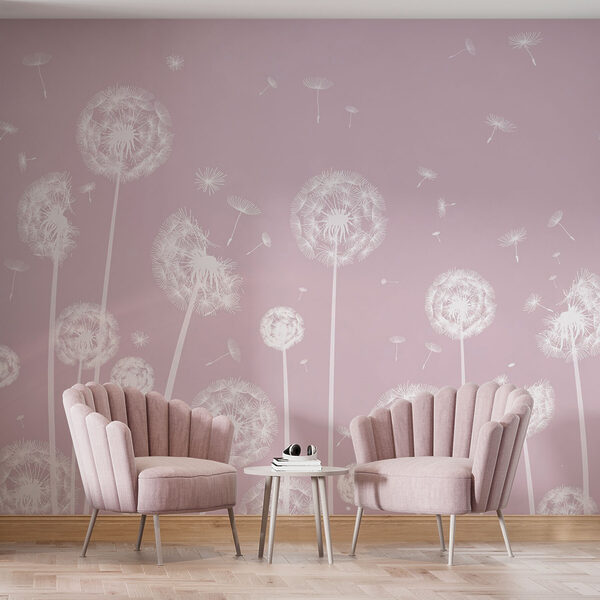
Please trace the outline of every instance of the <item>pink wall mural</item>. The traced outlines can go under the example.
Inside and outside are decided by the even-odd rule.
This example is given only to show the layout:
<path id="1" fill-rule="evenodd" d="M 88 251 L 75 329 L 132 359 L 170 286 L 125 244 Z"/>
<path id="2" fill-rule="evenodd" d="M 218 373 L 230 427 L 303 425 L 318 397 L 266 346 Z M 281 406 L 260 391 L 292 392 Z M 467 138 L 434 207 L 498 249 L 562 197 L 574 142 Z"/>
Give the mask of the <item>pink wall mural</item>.
<path id="1" fill-rule="evenodd" d="M 0 513 L 80 513 L 85 507 L 61 403 L 61 392 L 77 381 L 116 381 L 230 415 L 236 425 L 232 462 L 238 468 L 267 461 L 290 442 L 316 443 L 323 461 L 348 466 L 355 461 L 347 428 L 352 417 L 398 399 L 464 382 L 507 381 L 530 389 L 536 404 L 508 512 L 566 514 L 597 512 L 600 499 L 600 398 L 600 239 L 599 235 L 600 25 L 597 21 L 5 21 L 0 24 L 0 169 L 2 185 L 0 250 L 4 271 L 0 284 Z M 294 513 L 310 511 L 310 489 L 302 479 L 291 481 L 282 494 L 281 510 Z M 261 484 L 240 474 L 237 510 L 253 514 L 260 510 Z M 352 478 L 344 477 L 331 489 L 336 513 L 352 510 Z"/>

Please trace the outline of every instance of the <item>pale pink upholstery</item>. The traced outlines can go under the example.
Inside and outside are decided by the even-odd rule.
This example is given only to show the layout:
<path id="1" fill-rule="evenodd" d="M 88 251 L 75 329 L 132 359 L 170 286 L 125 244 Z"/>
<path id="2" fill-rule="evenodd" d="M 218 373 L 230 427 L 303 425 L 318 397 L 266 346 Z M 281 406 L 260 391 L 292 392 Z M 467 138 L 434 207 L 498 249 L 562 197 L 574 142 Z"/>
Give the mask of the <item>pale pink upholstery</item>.
<path id="1" fill-rule="evenodd" d="M 390 406 L 373 410 L 369 416 L 354 417 L 350 427 L 357 463 L 354 473 L 356 505 L 359 509 L 357 528 L 363 507 L 401 513 L 450 514 L 480 513 L 496 510 L 502 519 L 501 510 L 507 504 L 526 433 L 532 408 L 532 400 L 528 392 L 509 384 L 500 386 L 492 381 L 479 386 L 468 382 L 457 391 L 449 386 L 439 390 L 434 396 L 428 393 L 419 394 L 412 402 L 400 399 Z"/>

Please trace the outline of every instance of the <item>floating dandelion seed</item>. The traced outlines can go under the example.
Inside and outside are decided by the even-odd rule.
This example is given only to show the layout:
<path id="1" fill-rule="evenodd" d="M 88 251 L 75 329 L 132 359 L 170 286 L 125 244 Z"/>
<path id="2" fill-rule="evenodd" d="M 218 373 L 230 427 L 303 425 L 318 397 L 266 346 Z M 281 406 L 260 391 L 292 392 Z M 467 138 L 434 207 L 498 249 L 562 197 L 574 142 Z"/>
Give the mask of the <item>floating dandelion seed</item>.
<path id="1" fill-rule="evenodd" d="M 464 48 L 463 48 L 454 54 L 449 56 L 448 58 L 451 59 L 466 51 L 467 52 L 472 56 L 476 55 L 476 50 L 475 46 L 473 42 L 470 38 L 466 38 Z"/>
<path id="2" fill-rule="evenodd" d="M 230 356 L 235 362 L 239 363 L 241 360 L 241 353 L 240 348 L 237 342 L 233 338 L 228 338 L 227 343 L 227 352 L 219 356 L 215 359 L 206 363 L 205 362 L 205 366 L 210 366 L 225 357 Z"/>
<path id="3" fill-rule="evenodd" d="M 386 278 L 381 278 L 380 283 L 382 286 L 391 285 L 399 285 L 401 281 L 397 280 L 390 280 Z"/>
<path id="4" fill-rule="evenodd" d="M 538 506 L 537 510 L 538 514 L 561 515 L 573 515 L 592 514 L 598 512 L 598 507 L 595 501 L 588 496 L 586 496 L 580 488 L 569 486 L 560 486 L 551 490 L 544 495 Z"/>
<path id="5" fill-rule="evenodd" d="M 47 92 L 41 70 L 41 66 L 45 65 L 52 59 L 52 55 L 42 52 L 38 52 L 31 54 L 27 55 L 23 58 L 22 62 L 25 66 L 29 66 L 36 67 L 38 72 L 42 87 L 43 91 L 43 97 L 47 99 Z"/>
<path id="6" fill-rule="evenodd" d="M 561 253 L 562 252 L 558 251 L 552 254 L 552 258 L 556 259 L 559 265 L 561 264 L 560 259 Z"/>
<path id="7" fill-rule="evenodd" d="M 28 264 L 23 261 L 19 259 L 14 259 L 8 258 L 4 260 L 4 264 L 6 268 L 13 272 L 11 280 L 11 287 L 9 295 L 9 302 L 11 302 L 14 294 L 15 282 L 17 273 L 24 272 L 30 268 Z"/>
<path id="8" fill-rule="evenodd" d="M 377 401 L 376 407 L 384 407 L 391 406 L 396 400 L 403 399 L 410 401 L 412 401 L 421 393 L 425 392 L 433 394 L 437 393 L 438 388 L 432 385 L 419 383 L 415 384 L 407 382 L 408 383 L 401 384 L 390 389 L 380 396 Z"/>
<path id="9" fill-rule="evenodd" d="M 16 417 L 16 421 L 20 424 L 21 428 L 25 429 L 24 428 L 24 415 L 19 415 Z"/>
<path id="10" fill-rule="evenodd" d="M 31 161 L 36 160 L 36 157 L 34 157 L 28 158 L 25 153 L 22 152 L 18 154 L 18 164 L 19 170 L 21 173 L 25 173 L 27 169 L 28 165 L 28 162 Z"/>
<path id="11" fill-rule="evenodd" d="M 519 228 L 517 229 L 512 229 L 498 238 L 498 242 L 501 247 L 507 247 L 514 246 L 515 255 L 515 259 L 517 263 L 519 262 L 518 249 L 518 244 L 524 241 L 527 237 L 527 232 L 525 228 Z"/>
<path id="12" fill-rule="evenodd" d="M 154 385 L 154 371 L 151 365 L 143 359 L 139 357 L 129 356 L 121 359 L 115 364 L 110 374 L 110 380 L 116 383 L 122 387 L 132 387 L 138 390 L 144 394 L 152 390 Z"/>
<path id="13" fill-rule="evenodd" d="M 558 210 L 552 214 L 547 223 L 547 228 L 553 228 L 559 226 L 567 235 L 571 240 L 575 241 L 575 239 L 566 229 L 561 222 L 564 214 L 562 210 Z"/>
<path id="14" fill-rule="evenodd" d="M 172 303 L 185 313 L 175 349 L 165 392 L 165 396 L 170 400 L 185 340 L 193 312 L 197 312 L 204 317 L 222 310 L 233 312 L 239 308 L 239 295 L 241 291 L 242 279 L 235 271 L 236 264 L 232 260 L 214 257 L 208 253 L 210 244 L 207 234 L 202 230 L 194 218 L 182 209 L 166 218 L 154 241 L 152 252 L 153 271 L 156 282 L 165 292 Z"/>
<path id="15" fill-rule="evenodd" d="M 554 311 L 546 306 L 542 305 L 542 299 L 541 295 L 535 293 L 531 293 L 527 298 L 524 304 L 523 309 L 525 312 L 530 313 L 534 312 L 538 307 L 543 309 L 551 313 L 554 313 Z"/>
<path id="16" fill-rule="evenodd" d="M 140 348 L 146 346 L 149 342 L 149 335 L 144 332 L 140 330 L 137 330 L 132 333 L 130 338 L 132 342 L 136 348 Z"/>
<path id="17" fill-rule="evenodd" d="M 542 42 L 543 38 L 540 32 L 523 32 L 510 36 L 509 37 L 509 44 L 514 49 L 525 49 L 529 55 L 534 66 L 536 66 L 536 62 L 529 48 L 535 46 Z"/>
<path id="18" fill-rule="evenodd" d="M 390 342 L 394 345 L 395 349 L 395 355 L 394 359 L 396 363 L 398 360 L 398 351 L 399 345 L 405 342 L 406 338 L 402 336 L 392 336 L 389 338 L 389 342 Z"/>
<path id="19" fill-rule="evenodd" d="M 256 250 L 261 246 L 265 246 L 266 248 L 270 248 L 272 244 L 272 242 L 271 238 L 269 234 L 265 232 L 264 231 L 261 235 L 261 242 L 251 250 L 245 253 L 248 255 L 252 253 Z"/>
<path id="20" fill-rule="evenodd" d="M 340 440 L 337 442 L 336 447 L 340 447 L 339 446 L 345 439 L 349 439 L 351 436 L 350 431 L 348 427 L 343 425 L 338 425 L 336 428 L 337 433 L 341 436 Z"/>
<path id="21" fill-rule="evenodd" d="M 433 353 L 439 353 L 443 352 L 441 346 L 433 342 L 426 342 L 425 346 L 428 352 L 422 366 L 422 370 L 424 370 L 428 361 L 432 354 Z"/>
<path id="22" fill-rule="evenodd" d="M 312 505 L 313 507 L 311 485 L 307 477 L 284 477 L 281 485 L 284 491 L 289 490 L 290 500 L 289 510 L 285 505 L 283 496 L 280 492 L 277 512 L 280 514 L 300 515 L 298 514 L 313 514 Z M 264 491 L 264 483 L 258 483 L 249 488 L 237 505 L 236 510 L 237 513 L 251 515 L 261 514 Z"/>
<path id="23" fill-rule="evenodd" d="M 350 105 L 345 107 L 345 111 L 349 113 L 349 121 L 348 128 L 351 128 L 352 122 L 352 116 L 358 113 L 359 113 L 359 109 L 355 107 Z"/>
<path id="24" fill-rule="evenodd" d="M 509 377 L 505 374 L 501 374 L 492 380 L 500 386 L 506 384 L 510 383 Z"/>
<path id="25" fill-rule="evenodd" d="M 12 124 L 8 122 L 4 121 L 0 121 L 0 141 L 7 135 L 13 135 L 18 132 L 18 128 Z"/>
<path id="26" fill-rule="evenodd" d="M 300 286 L 298 289 L 299 290 L 299 294 L 297 300 L 300 301 L 305 293 L 309 290 L 305 287 Z"/>
<path id="27" fill-rule="evenodd" d="M 267 84 L 257 95 L 261 96 L 266 93 L 269 89 L 277 89 L 278 87 L 278 83 L 273 77 L 269 76 L 266 78 Z"/>
<path id="28" fill-rule="evenodd" d="M 214 194 L 216 192 L 225 184 L 226 174 L 218 168 L 206 167 L 205 168 L 197 170 L 195 174 L 195 181 L 197 188 L 210 195 Z"/>
<path id="29" fill-rule="evenodd" d="M 347 473 L 337 478 L 337 490 L 341 500 L 345 503 L 354 506 L 354 471 L 357 463 L 352 463 L 346 466 L 349 470 Z"/>
<path id="30" fill-rule="evenodd" d="M 0 388 L 5 387 L 13 383 L 18 377 L 20 369 L 20 361 L 18 356 L 12 349 L 5 345 L 0 345 Z"/>
<path id="31" fill-rule="evenodd" d="M 548 279 L 554 286 L 554 287 L 558 289 L 558 286 L 556 282 L 557 278 L 557 275 L 555 274 L 551 274 Z"/>
<path id="32" fill-rule="evenodd" d="M 308 372 L 308 364 L 309 360 L 306 358 L 303 359 L 299 361 L 300 362 L 298 363 L 304 367 L 305 372 Z"/>
<path id="33" fill-rule="evenodd" d="M 88 194 L 88 200 L 90 204 L 92 201 L 91 193 L 96 189 L 96 185 L 95 182 L 90 182 L 83 185 L 79 188 L 79 192 L 83 194 Z"/>
<path id="34" fill-rule="evenodd" d="M 440 239 L 441 233 L 440 231 L 436 231 L 431 234 L 434 238 L 435 239 L 440 243 L 441 243 L 441 237 Z"/>
<path id="35" fill-rule="evenodd" d="M 487 125 L 491 126 L 493 129 L 491 134 L 487 140 L 488 145 L 491 142 L 497 130 L 498 130 L 504 133 L 513 133 L 518 128 L 513 123 L 506 119 L 502 117 L 490 113 L 487 117 L 485 121 Z"/>
<path id="36" fill-rule="evenodd" d="M 425 303 L 426 313 L 434 330 L 460 342 L 461 368 L 461 384 L 466 383 L 464 352 L 464 340 L 469 337 L 477 335 L 490 325 L 494 318 L 496 309 L 495 296 L 494 291 L 489 283 L 480 275 L 474 271 L 462 269 L 453 269 L 438 276 L 428 290 Z"/>
<path id="37" fill-rule="evenodd" d="M 515 362 L 511 362 L 507 364 L 508 369 L 509 368 L 512 368 L 516 366 L 516 363 Z"/>
<path id="38" fill-rule="evenodd" d="M 233 229 L 226 245 L 229 246 L 233 239 L 240 218 L 242 214 L 253 216 L 261 214 L 260 208 L 250 201 L 238 196 L 230 196 L 227 198 L 227 202 L 238 214 Z"/>
<path id="39" fill-rule="evenodd" d="M 165 61 L 168 67 L 172 71 L 179 71 L 183 69 L 184 63 L 184 59 L 182 56 L 173 54 L 166 57 Z"/>
<path id="40" fill-rule="evenodd" d="M 417 167 L 417 173 L 421 178 L 417 185 L 417 188 L 420 188 L 422 184 L 426 181 L 432 181 L 438 178 L 438 174 L 431 169 L 424 167 Z"/>
<path id="41" fill-rule="evenodd" d="M 308 77 L 303 80 L 303 85 L 309 89 L 316 90 L 317 94 L 317 124 L 320 123 L 320 113 L 319 98 L 319 94 L 321 90 L 326 90 L 330 88 L 334 85 L 331 81 L 323 77 L 313 77 Z"/>
<path id="42" fill-rule="evenodd" d="M 455 202 L 449 203 L 443 197 L 438 199 L 437 204 L 437 209 L 438 215 L 440 218 L 444 218 L 446 216 L 448 207 L 452 207 L 456 205 L 456 203 Z"/>
<path id="43" fill-rule="evenodd" d="M 238 378 L 229 378 L 215 381 L 197 395 L 192 402 L 192 407 L 205 407 L 213 416 L 220 415 L 225 415 L 230 418 L 234 426 L 234 433 L 230 463 L 235 467 L 240 468 L 257 461 L 266 456 L 270 452 L 270 447 L 277 432 L 277 417 L 275 409 L 262 389 L 253 384 Z"/>

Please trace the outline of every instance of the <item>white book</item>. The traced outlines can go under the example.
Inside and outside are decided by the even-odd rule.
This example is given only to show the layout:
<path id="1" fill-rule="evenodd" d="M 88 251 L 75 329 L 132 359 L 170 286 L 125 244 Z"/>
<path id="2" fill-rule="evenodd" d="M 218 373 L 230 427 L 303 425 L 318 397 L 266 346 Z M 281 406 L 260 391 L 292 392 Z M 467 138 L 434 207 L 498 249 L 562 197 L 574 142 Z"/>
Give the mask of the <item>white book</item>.
<path id="1" fill-rule="evenodd" d="M 273 465 L 284 466 L 312 466 L 321 465 L 321 461 L 318 459 L 313 459 L 307 458 L 304 460 L 290 460 L 283 457 L 274 457 L 272 461 Z"/>
<path id="2" fill-rule="evenodd" d="M 299 465 L 281 466 L 272 464 L 272 469 L 277 471 L 294 472 L 318 472 L 322 470 L 321 465 L 309 466 L 297 466 Z"/>

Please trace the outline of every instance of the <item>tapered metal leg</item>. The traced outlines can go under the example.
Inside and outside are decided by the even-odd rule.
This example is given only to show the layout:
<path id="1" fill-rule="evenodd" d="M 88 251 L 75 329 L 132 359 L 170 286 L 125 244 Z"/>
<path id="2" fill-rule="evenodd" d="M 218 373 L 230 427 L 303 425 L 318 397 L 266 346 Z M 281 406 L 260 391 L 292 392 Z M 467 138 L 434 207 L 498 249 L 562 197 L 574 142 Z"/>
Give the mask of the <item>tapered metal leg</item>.
<path id="1" fill-rule="evenodd" d="M 229 518 L 233 537 L 236 550 L 236 556 L 242 556 L 239 542 L 237 529 L 234 515 L 233 508 L 228 508 Z"/>
<path id="2" fill-rule="evenodd" d="M 327 494 L 325 477 L 318 477 L 319 494 L 321 503 L 321 510 L 323 517 L 323 523 L 327 553 L 329 565 L 333 564 L 332 548 L 330 531 L 329 520 L 329 514 L 327 502 Z"/>
<path id="3" fill-rule="evenodd" d="M 269 508 L 269 504 L 271 495 L 272 477 L 265 477 L 265 482 L 263 502 L 260 535 L 259 541 L 258 558 L 262 558 L 264 552 L 265 538 Z"/>
<path id="4" fill-rule="evenodd" d="M 271 496 L 271 501 L 269 523 L 269 535 L 267 557 L 268 564 L 272 564 L 273 549 L 274 545 L 275 529 L 277 513 L 280 482 L 281 477 L 275 475 L 273 485 L 273 490 Z"/>
<path id="5" fill-rule="evenodd" d="M 439 536 L 440 542 L 441 551 L 444 552 L 446 551 L 443 528 L 442 523 L 442 518 L 440 514 L 437 514 L 436 517 Z"/>
<path id="6" fill-rule="evenodd" d="M 141 550 L 140 549 L 146 520 L 146 515 L 142 513 L 140 522 L 138 535 L 137 542 L 135 549 L 137 551 Z"/>
<path id="7" fill-rule="evenodd" d="M 161 544 L 160 529 L 159 515 L 153 515 L 156 546 L 157 561 L 157 565 L 163 565 L 162 548 Z"/>
<path id="8" fill-rule="evenodd" d="M 355 552 L 359 534 L 360 527 L 364 509 L 361 507 L 357 507 L 357 510 L 354 530 L 351 549 L 350 556 L 355 556 Z"/>
<path id="9" fill-rule="evenodd" d="M 453 564 L 454 551 L 455 539 L 455 533 L 456 515 L 450 515 L 450 522 L 449 541 L 448 562 L 448 566 L 452 566 Z"/>
<path id="10" fill-rule="evenodd" d="M 317 477 L 311 477 L 312 491 L 313 504 L 313 508 L 315 519 L 316 530 L 318 550 L 318 556 L 323 558 L 323 544 L 321 524 L 321 518 L 319 504 L 319 495 Z"/>
<path id="11" fill-rule="evenodd" d="M 99 510 L 94 508 L 91 515 L 86 535 L 82 549 L 81 553 L 81 557 L 85 557 L 95 523 Z"/>
<path id="12" fill-rule="evenodd" d="M 501 530 L 504 540 L 507 552 L 509 557 L 513 558 L 514 556 L 512 551 L 504 518 L 501 508 L 496 511 L 498 517 Z"/>

